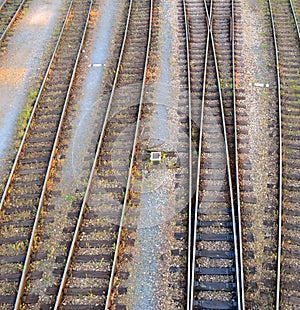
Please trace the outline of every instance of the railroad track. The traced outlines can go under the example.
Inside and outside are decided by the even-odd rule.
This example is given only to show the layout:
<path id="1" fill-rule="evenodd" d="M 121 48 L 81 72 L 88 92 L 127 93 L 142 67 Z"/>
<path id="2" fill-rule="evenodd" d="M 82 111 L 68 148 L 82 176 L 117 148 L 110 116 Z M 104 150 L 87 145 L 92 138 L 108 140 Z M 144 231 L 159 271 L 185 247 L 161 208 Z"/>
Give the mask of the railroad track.
<path id="1" fill-rule="evenodd" d="M 2 42 L 8 31 L 12 25 L 13 23 L 20 13 L 26 1 L 27 0 L 4 0 L 0 5 L 0 43 Z"/>
<path id="2" fill-rule="evenodd" d="M 69 97 L 89 18 L 92 2 L 88 1 L 83 3 L 78 1 L 71 1 L 55 48 L 38 95 L 34 105 L 9 177 L 2 196 L 0 208 L 2 212 L 1 219 L 1 261 L 1 307 L 11 308 L 13 304 L 16 309 L 20 306 L 33 251 L 37 241 L 37 231 L 39 224 L 43 203 L 47 189 L 47 182 L 52 172 L 53 162 L 67 108 Z M 35 299 L 35 296 L 29 296 L 27 300 Z"/>
<path id="3" fill-rule="evenodd" d="M 299 267 L 299 255 L 300 243 L 299 224 L 297 220 L 300 214 L 298 208 L 300 200 L 299 192 L 300 186 L 300 178 L 299 169 L 300 165 L 299 154 L 299 122 L 300 112 L 299 108 L 300 100 L 300 74 L 299 70 L 300 64 L 300 46 L 299 23 L 298 25 L 300 5 L 293 1 L 269 1 L 269 8 L 271 17 L 277 69 L 278 111 L 279 145 L 279 182 L 278 186 L 279 190 L 278 199 L 278 240 L 277 263 L 276 300 L 275 309 L 294 309 L 299 308 L 300 304 Z"/>
<path id="4" fill-rule="evenodd" d="M 152 2 L 141 3 L 137 1 L 129 1 L 128 15 L 124 37 L 112 90 L 99 140 L 95 158 L 81 206 L 75 230 L 60 283 L 54 290 L 55 300 L 54 309 L 58 309 L 61 305 L 65 309 L 79 308 L 86 309 L 96 307 L 110 308 L 113 289 L 116 284 L 115 275 L 123 238 L 131 230 L 124 227 L 127 205 L 130 195 L 129 187 L 134 168 L 134 162 L 143 98 L 151 31 Z M 128 158 L 130 162 L 128 167 Z"/>
<path id="5" fill-rule="evenodd" d="M 192 213 L 190 217 L 191 222 L 189 239 L 192 245 L 188 268 L 190 272 L 187 289 L 188 293 L 187 304 L 188 309 L 200 308 L 211 309 L 240 309 L 244 307 L 242 262 L 240 217 L 239 208 L 239 192 L 238 175 L 236 125 L 234 63 L 234 27 L 230 26 L 234 24 L 234 2 L 225 1 L 221 3 L 192 1 L 187 3 L 187 11 L 189 15 L 189 8 L 199 15 L 190 17 L 190 22 L 195 22 L 191 26 L 190 62 L 194 65 L 191 68 L 191 85 L 197 85 L 193 77 L 199 75 L 199 69 L 204 72 L 201 78 L 202 89 L 196 88 L 197 96 L 192 103 L 200 108 L 199 134 L 191 138 L 198 150 L 196 185 L 194 208 L 189 209 Z M 201 54 L 198 48 L 205 43 L 205 55 Z M 202 20 L 200 16 L 206 16 L 208 25 L 204 25 Z M 214 23 L 213 32 L 210 23 L 211 19 Z M 193 53 L 198 56 L 193 59 Z"/>

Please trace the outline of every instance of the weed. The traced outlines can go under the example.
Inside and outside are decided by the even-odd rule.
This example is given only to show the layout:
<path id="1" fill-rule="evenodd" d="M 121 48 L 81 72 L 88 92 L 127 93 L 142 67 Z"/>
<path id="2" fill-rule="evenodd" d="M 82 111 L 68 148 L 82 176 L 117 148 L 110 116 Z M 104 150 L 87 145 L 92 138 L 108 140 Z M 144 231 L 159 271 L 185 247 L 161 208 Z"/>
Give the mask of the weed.
<path id="1" fill-rule="evenodd" d="M 50 252 L 49 252 L 47 256 L 48 256 L 48 260 L 49 259 L 54 257 L 55 249 L 56 248 L 52 247 Z"/>
<path id="2" fill-rule="evenodd" d="M 50 273 L 46 273 L 44 276 L 44 280 L 45 282 L 49 282 L 51 278 L 51 277 Z"/>
<path id="3" fill-rule="evenodd" d="M 171 162 L 169 163 L 168 164 L 168 168 L 171 169 L 176 167 L 176 163 L 172 162 Z"/>
<path id="4" fill-rule="evenodd" d="M 148 188 L 149 192 L 152 192 L 153 190 L 153 185 L 150 181 L 148 184 Z"/>
<path id="5" fill-rule="evenodd" d="M 104 257 L 103 259 L 102 257 L 99 263 L 99 267 L 102 267 L 104 261 Z"/>
<path id="6" fill-rule="evenodd" d="M 264 98 L 266 96 L 266 92 L 265 91 L 261 91 L 259 94 L 260 98 Z"/>
<path id="7" fill-rule="evenodd" d="M 94 296 L 92 290 L 91 290 L 88 295 L 89 298 L 93 298 Z"/>
<path id="8" fill-rule="evenodd" d="M 300 91 L 300 85 L 294 85 L 291 87 L 293 90 Z"/>
<path id="9" fill-rule="evenodd" d="M 21 271 L 23 271 L 23 263 L 18 263 L 17 266 L 17 268 Z"/>
<path id="10" fill-rule="evenodd" d="M 69 194 L 67 194 L 64 198 L 65 201 L 72 202 L 75 200 L 75 197 Z"/>

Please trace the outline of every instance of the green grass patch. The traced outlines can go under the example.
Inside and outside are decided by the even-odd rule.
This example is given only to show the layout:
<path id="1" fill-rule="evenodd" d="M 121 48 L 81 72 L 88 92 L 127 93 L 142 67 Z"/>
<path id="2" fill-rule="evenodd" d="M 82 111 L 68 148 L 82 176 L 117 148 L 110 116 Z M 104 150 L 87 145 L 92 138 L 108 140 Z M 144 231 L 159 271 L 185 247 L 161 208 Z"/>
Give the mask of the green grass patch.
<path id="1" fill-rule="evenodd" d="M 69 194 L 67 194 L 66 196 L 65 194 L 64 200 L 68 202 L 73 202 L 75 199 L 75 197 Z"/>
<path id="2" fill-rule="evenodd" d="M 293 90 L 300 91 L 300 85 L 294 85 L 291 87 Z"/>
<path id="3" fill-rule="evenodd" d="M 36 90 L 30 90 L 28 96 L 26 103 L 17 121 L 17 138 L 22 138 L 23 135 L 29 118 L 32 110 L 32 107 L 38 93 L 38 91 Z"/>

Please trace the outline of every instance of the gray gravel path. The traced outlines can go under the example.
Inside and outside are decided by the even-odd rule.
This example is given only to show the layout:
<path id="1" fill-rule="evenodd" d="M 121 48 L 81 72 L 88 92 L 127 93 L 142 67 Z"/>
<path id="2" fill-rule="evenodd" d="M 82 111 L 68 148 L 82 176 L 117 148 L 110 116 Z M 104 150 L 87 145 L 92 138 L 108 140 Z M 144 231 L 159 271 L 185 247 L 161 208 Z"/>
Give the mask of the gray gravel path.
<path id="1" fill-rule="evenodd" d="M 150 170 L 143 178 L 141 200 L 140 216 L 136 236 L 137 240 L 135 249 L 137 254 L 134 258 L 132 265 L 133 271 L 130 278 L 131 285 L 129 294 L 131 302 L 130 309 L 134 310 L 145 309 L 157 309 L 157 304 L 155 292 L 159 274 L 159 264 L 160 256 L 164 253 L 163 244 L 164 235 L 161 225 L 166 216 L 167 194 L 168 190 L 167 180 L 168 176 L 166 170 L 162 168 L 161 175 L 157 166 L 154 171 Z M 164 17 L 161 28 L 164 29 L 160 49 L 160 73 L 153 100 L 157 103 L 154 107 L 153 117 L 151 121 L 151 126 L 152 130 L 149 137 L 149 148 L 155 148 L 164 149 L 170 138 L 169 133 L 170 124 L 168 118 L 168 109 L 171 104 L 170 99 L 170 68 L 169 63 L 171 56 L 171 28 L 169 14 L 169 5 L 168 1 L 162 1 L 161 9 Z"/>
<path id="2" fill-rule="evenodd" d="M 83 169 L 82 165 L 84 156 L 88 154 L 88 150 L 93 133 L 96 126 L 100 128 L 104 116 L 105 108 L 102 109 L 103 117 L 99 119 L 99 108 L 100 100 L 99 98 L 100 88 L 103 81 L 105 67 L 111 45 L 111 38 L 113 34 L 113 29 L 117 12 L 119 8 L 119 0 L 104 0 L 101 5 L 101 14 L 97 22 L 95 35 L 91 49 L 91 54 L 84 56 L 88 59 L 89 67 L 86 73 L 81 91 L 81 95 L 79 99 L 79 112 L 74 123 L 74 128 L 69 153 L 66 159 L 64 169 L 65 184 L 78 184 L 82 175 Z M 102 105 L 106 106 L 106 102 Z"/>
<path id="3" fill-rule="evenodd" d="M 11 150 L 13 141 L 13 137 L 17 126 L 17 121 L 26 103 L 28 96 L 36 89 L 32 89 L 35 76 L 42 73 L 40 68 L 43 54 L 47 47 L 47 43 L 50 39 L 57 23 L 57 19 L 64 0 L 59 0 L 45 1 L 41 4 L 41 0 L 33 0 L 23 17 L 16 22 L 16 26 L 12 28 L 13 35 L 8 40 L 7 46 L 0 54 L 0 118 L 0 179 L 3 179 L 2 171 L 8 154 Z"/>

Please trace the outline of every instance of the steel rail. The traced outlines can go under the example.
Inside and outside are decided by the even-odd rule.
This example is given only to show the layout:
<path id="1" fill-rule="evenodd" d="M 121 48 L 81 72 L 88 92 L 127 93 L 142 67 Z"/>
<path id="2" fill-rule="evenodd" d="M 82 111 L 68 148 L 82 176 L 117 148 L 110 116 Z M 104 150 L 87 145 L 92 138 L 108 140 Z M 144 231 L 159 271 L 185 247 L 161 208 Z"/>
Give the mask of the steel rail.
<path id="1" fill-rule="evenodd" d="M 238 309 L 241 309 L 240 280 L 239 254 L 238 248 L 236 226 L 236 220 L 233 189 L 231 174 L 232 176 L 230 165 L 230 161 L 229 148 L 227 138 L 227 132 L 226 125 L 224 108 L 222 95 L 222 91 L 219 74 L 218 64 L 216 51 L 212 29 L 211 19 L 212 13 L 210 14 L 208 13 L 207 4 L 206 0 L 204 0 L 205 7 L 206 11 L 206 15 L 208 20 L 208 26 L 210 33 L 211 42 L 216 70 L 217 79 L 219 96 L 221 113 L 222 118 L 223 132 L 225 146 L 227 166 L 227 170 L 229 186 L 231 206 L 231 210 L 233 226 L 234 247 L 235 259 L 236 278 L 237 286 L 237 303 Z"/>
<path id="2" fill-rule="evenodd" d="M 43 91 L 48 77 L 50 72 L 51 67 L 58 49 L 59 44 L 64 30 L 67 23 L 67 18 L 70 14 L 71 9 L 73 2 L 73 0 L 71 0 L 68 9 L 65 20 L 61 28 L 56 45 L 53 52 L 52 56 L 48 64 L 48 66 L 43 80 L 33 107 L 28 121 L 19 147 L 13 164 L 2 195 L 0 203 L 0 211 L 3 209 L 6 197 L 8 193 L 14 174 L 22 151 L 28 134 L 29 129 L 32 123 L 42 92 Z"/>
<path id="3" fill-rule="evenodd" d="M 192 234 L 192 203 L 193 189 L 192 174 L 193 170 L 192 161 L 192 119 L 191 96 L 191 74 L 190 61 L 189 38 L 189 28 L 187 16 L 186 1 L 182 0 L 185 28 L 185 42 L 186 46 L 187 68 L 187 75 L 188 97 L 188 114 L 189 122 L 188 120 L 189 132 L 189 183 L 188 206 L 188 243 L 187 252 L 188 256 L 187 265 L 187 310 L 189 310 L 190 301 L 191 285 L 191 256 Z"/>
<path id="4" fill-rule="evenodd" d="M 130 0 L 128 9 L 126 25 L 125 26 L 124 35 L 119 57 L 111 93 L 110 98 L 108 102 L 101 132 L 99 137 L 96 151 L 92 167 L 91 168 L 85 193 L 83 199 L 80 209 L 79 214 L 76 225 L 71 244 L 69 250 L 63 274 L 60 284 L 58 292 L 56 298 L 54 309 L 58 309 L 60 305 L 63 295 L 63 293 L 67 279 L 68 272 L 71 264 L 72 259 L 75 249 L 76 243 L 78 239 L 80 229 L 83 219 L 86 205 L 87 201 L 90 191 L 95 171 L 98 164 L 98 158 L 99 158 L 107 126 L 109 120 L 109 116 L 115 91 L 117 86 L 120 71 L 127 37 L 132 10 L 132 4 L 133 0 Z"/>
<path id="5" fill-rule="evenodd" d="M 210 41 L 209 26 L 207 29 L 207 36 L 204 66 L 203 85 L 202 90 L 201 113 L 200 118 L 199 131 L 198 154 L 197 168 L 196 183 L 195 201 L 194 208 L 194 223 L 192 229 L 193 236 L 191 241 L 192 243 L 192 255 L 191 280 L 190 291 L 189 310 L 194 309 L 194 292 L 196 260 L 196 246 L 197 224 L 198 213 L 199 195 L 200 180 L 201 164 L 202 142 L 203 134 L 204 112 L 205 96 L 206 89 L 207 67 L 208 60 L 209 42 Z"/>
<path id="6" fill-rule="evenodd" d="M 15 12 L 8 25 L 5 29 L 3 33 L 1 35 L 0 39 L 0 43 L 2 42 L 8 31 L 13 23 L 17 17 L 23 6 L 26 1 L 27 0 L 23 0 L 16 11 Z M 3 1 L 5 2 L 1 5 L 0 10 L 1 11 L 7 2 L 8 1 Z"/>
<path id="7" fill-rule="evenodd" d="M 76 72 L 85 37 L 92 6 L 94 0 L 90 0 L 90 5 L 82 35 L 82 37 L 74 65 L 71 78 L 68 89 L 58 127 L 50 157 L 48 166 L 46 174 L 41 193 L 32 231 L 30 240 L 28 246 L 28 248 L 20 282 L 18 292 L 16 297 L 14 309 L 17 310 L 20 308 L 22 295 L 25 287 L 27 274 L 29 269 L 30 264 L 30 260 L 33 250 L 34 241 L 40 217 L 47 187 L 47 183 L 51 173 L 52 165 L 55 155 L 57 146 L 59 141 L 60 135 L 62 129 L 63 123 L 67 108 Z M 69 8 L 66 20 L 67 20 L 70 14 L 72 6 L 70 4 Z M 70 3 L 73 4 L 73 1 Z"/>
<path id="8" fill-rule="evenodd" d="M 283 162 L 282 146 L 283 142 L 282 141 L 282 122 L 281 99 L 281 84 L 279 64 L 279 53 L 277 41 L 277 36 L 276 32 L 273 12 L 272 7 L 271 0 L 268 0 L 271 21 L 273 34 L 273 38 L 275 51 L 275 57 L 277 77 L 277 84 L 278 106 L 278 112 L 279 146 L 279 169 L 278 174 L 279 172 L 278 189 L 279 190 L 278 197 L 278 239 L 277 258 L 276 293 L 276 300 L 275 309 L 278 310 L 280 309 L 280 295 L 281 273 L 281 257 L 282 235 L 282 169 L 283 165 L 282 160 Z"/>
<path id="9" fill-rule="evenodd" d="M 291 0 L 289 0 L 293 16 L 297 32 L 299 40 L 300 38 L 300 33 L 299 26 L 295 10 L 294 9 L 293 1 Z"/>
<path id="10" fill-rule="evenodd" d="M 203 0 L 205 7 L 207 21 L 207 25 L 212 48 L 216 72 L 220 105 L 222 120 L 223 133 L 225 146 L 226 158 L 226 162 L 228 178 L 230 197 L 231 210 L 233 226 L 234 246 L 235 259 L 236 277 L 237 287 L 236 291 L 237 295 L 237 303 L 238 309 L 241 309 L 240 281 L 239 260 L 239 252 L 237 246 L 237 237 L 236 226 L 235 213 L 234 198 L 232 181 L 231 176 L 230 160 L 226 126 L 224 108 L 223 104 L 222 91 L 220 82 L 218 64 L 217 57 L 212 29 L 211 18 L 212 20 L 212 8 L 213 4 L 211 0 L 210 7 L 210 11 L 209 13 L 206 0 Z M 194 234 L 193 259 L 196 255 L 196 232 L 197 224 L 198 204 L 198 200 L 199 190 L 196 196 L 195 210 L 194 229 Z M 201 149 L 199 148 L 198 158 L 197 181 L 199 183 L 200 175 Z M 193 303 L 193 295 L 190 303 Z M 195 258 L 192 263 L 195 264 Z M 194 287 L 194 278 L 192 283 Z"/>
<path id="11" fill-rule="evenodd" d="M 128 174 L 125 194 L 123 203 L 121 216 L 120 223 L 116 245 L 113 262 L 110 279 L 106 301 L 105 310 L 108 310 L 110 306 L 114 277 L 116 271 L 116 267 L 118 258 L 122 235 L 123 225 L 125 217 L 125 212 L 129 195 L 130 184 L 131 184 L 132 171 L 134 164 L 137 143 L 139 131 L 139 126 L 142 112 L 142 108 L 144 97 L 144 91 L 146 82 L 148 62 L 149 54 L 150 50 L 151 42 L 153 15 L 153 0 L 150 0 L 150 9 L 149 24 L 148 35 L 147 48 L 145 58 L 145 62 L 143 75 L 143 79 L 141 87 L 141 93 L 139 103 L 138 115 L 137 120 L 135 131 L 134 139 L 131 156 L 129 169 Z"/>
<path id="12" fill-rule="evenodd" d="M 4 0 L 0 6 L 0 14 L 1 12 L 1 11 L 6 3 L 7 3 L 8 0 L 5 0 L 5 2 Z"/>
<path id="13" fill-rule="evenodd" d="M 241 212 L 240 195 L 239 172 L 238 144 L 237 119 L 236 93 L 235 64 L 235 0 L 231 0 L 231 33 L 232 65 L 232 93 L 233 107 L 234 129 L 234 146 L 235 152 L 234 156 L 235 166 L 236 190 L 236 198 L 237 216 L 238 228 L 239 250 L 240 284 L 241 305 L 241 309 L 244 310 L 245 308 L 244 280 L 243 257 L 243 250 L 242 222 Z"/>

